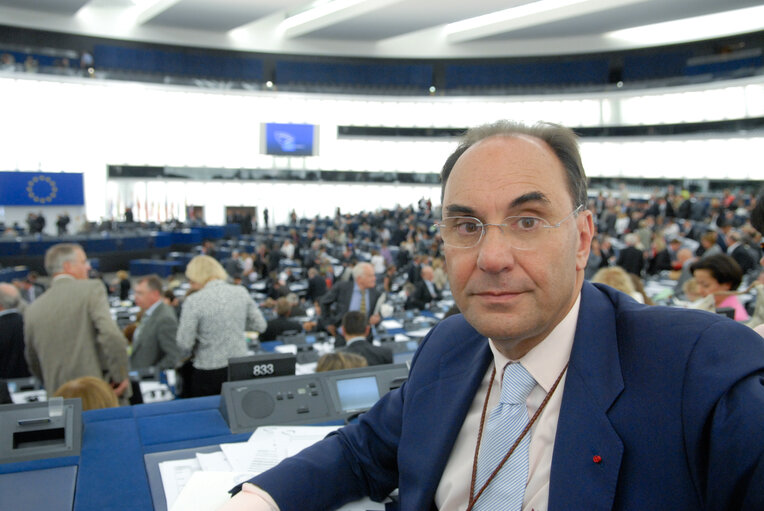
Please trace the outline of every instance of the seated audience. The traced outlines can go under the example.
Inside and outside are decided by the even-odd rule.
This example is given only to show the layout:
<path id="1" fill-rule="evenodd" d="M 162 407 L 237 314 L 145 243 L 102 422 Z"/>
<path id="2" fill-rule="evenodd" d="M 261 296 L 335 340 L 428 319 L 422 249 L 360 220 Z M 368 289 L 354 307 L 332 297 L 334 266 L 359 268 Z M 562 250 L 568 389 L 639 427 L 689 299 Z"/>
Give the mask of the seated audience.
<path id="1" fill-rule="evenodd" d="M 725 254 L 718 254 L 708 257 L 704 257 L 694 263 L 690 268 L 694 278 L 698 283 L 699 291 L 703 297 L 713 295 L 717 309 L 729 307 L 734 309 L 734 320 L 739 321 L 745 321 L 749 319 L 747 312 L 734 293 L 740 285 L 743 273 L 739 265 L 732 257 Z"/>
<path id="2" fill-rule="evenodd" d="M 259 341 L 271 341 L 276 339 L 285 332 L 302 332 L 303 328 L 300 322 L 290 319 L 292 306 L 286 297 L 281 297 L 276 300 L 275 308 L 277 317 L 267 322 L 267 327 L 263 333 L 259 335 Z"/>
<path id="3" fill-rule="evenodd" d="M 349 311 L 343 316 L 342 323 L 343 334 L 346 340 L 346 346 L 341 350 L 343 351 L 356 354 L 364 357 L 369 365 L 379 365 L 392 363 L 393 357 L 391 350 L 387 348 L 375 346 L 367 340 L 370 331 L 370 327 L 365 315 L 358 311 Z"/>
<path id="4" fill-rule="evenodd" d="M 91 377 L 81 377 L 74 380 L 69 381 L 60 386 L 53 395 L 55 397 L 62 397 L 66 399 L 80 398 L 82 402 L 82 411 L 115 407 L 119 406 L 118 399 L 112 388 L 105 382 L 99 378 Z"/>
<path id="5" fill-rule="evenodd" d="M 368 365 L 367 360 L 359 355 L 351 353 L 337 352 L 333 352 L 322 355 L 317 362 L 316 372 L 321 372 L 338 370 L 365 367 Z"/>

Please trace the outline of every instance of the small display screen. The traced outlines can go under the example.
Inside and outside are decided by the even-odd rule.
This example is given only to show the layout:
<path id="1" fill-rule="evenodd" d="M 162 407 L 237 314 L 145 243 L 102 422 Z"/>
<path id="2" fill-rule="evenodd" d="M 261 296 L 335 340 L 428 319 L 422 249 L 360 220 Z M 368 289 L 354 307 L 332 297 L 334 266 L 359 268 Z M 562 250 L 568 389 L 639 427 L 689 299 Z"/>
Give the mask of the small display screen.
<path id="1" fill-rule="evenodd" d="M 373 406 L 380 397 L 375 375 L 363 377 L 337 380 L 337 388 L 341 409 L 345 412 L 361 410 L 365 410 Z"/>
<path id="2" fill-rule="evenodd" d="M 289 124 L 267 123 L 265 126 L 265 138 L 266 154 L 272 155 L 291 156 L 310 156 L 315 154 L 314 146 L 315 136 L 315 126 L 308 124 Z"/>

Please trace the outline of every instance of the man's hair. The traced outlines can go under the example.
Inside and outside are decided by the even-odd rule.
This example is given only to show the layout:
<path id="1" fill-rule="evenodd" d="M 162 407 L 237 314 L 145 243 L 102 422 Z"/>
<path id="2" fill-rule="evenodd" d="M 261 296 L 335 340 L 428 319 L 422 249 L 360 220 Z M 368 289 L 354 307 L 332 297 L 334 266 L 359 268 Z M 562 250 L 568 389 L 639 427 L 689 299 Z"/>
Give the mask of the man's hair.
<path id="1" fill-rule="evenodd" d="M 276 302 L 276 312 L 278 316 L 282 317 L 286 317 L 290 314 L 292 306 L 288 299 L 285 297 L 279 297 Z"/>
<path id="2" fill-rule="evenodd" d="M 694 274 L 695 270 L 705 270 L 709 271 L 714 279 L 720 284 L 730 283 L 730 291 L 736 290 L 740 285 L 742 280 L 743 272 L 737 261 L 727 254 L 718 254 L 702 258 L 690 266 L 690 272 Z"/>
<path id="3" fill-rule="evenodd" d="M 756 204 L 751 212 L 750 221 L 752 226 L 764 236 L 764 188 L 759 193 L 756 198 Z"/>
<path id="4" fill-rule="evenodd" d="M 701 239 L 711 244 L 715 244 L 717 240 L 718 235 L 717 235 L 716 231 L 709 230 L 704 233 L 701 237 Z"/>
<path id="5" fill-rule="evenodd" d="M 20 301 L 20 297 L 19 292 L 17 288 L 11 284 L 4 283 L 0 283 L 0 306 L 4 309 L 12 309 L 18 307 Z"/>
<path id="6" fill-rule="evenodd" d="M 228 276 L 225 270 L 216 259 L 206 255 L 196 255 L 188 264 L 185 274 L 189 280 L 200 285 L 204 285 L 211 280 L 217 279 L 226 280 Z"/>
<path id="7" fill-rule="evenodd" d="M 357 264 L 353 267 L 352 272 L 353 279 L 357 281 L 358 278 L 363 275 L 367 268 L 373 268 L 370 263 L 362 262 Z"/>
<path id="8" fill-rule="evenodd" d="M 163 291 L 163 285 L 160 277 L 156 274 L 152 274 L 139 278 L 138 283 L 142 283 L 145 282 L 147 286 L 150 290 L 159 292 L 161 294 Z"/>
<path id="9" fill-rule="evenodd" d="M 366 327 L 369 325 L 365 314 L 358 311 L 349 311 L 342 317 L 342 326 L 345 337 L 357 336 L 366 334 Z"/>
<path id="10" fill-rule="evenodd" d="M 563 126 L 551 123 L 539 123 L 529 126 L 517 122 L 507 121 L 499 121 L 494 123 L 480 126 L 471 129 L 466 132 L 460 144 L 456 149 L 447 159 L 441 171 L 441 201 L 443 200 L 446 183 L 451 172 L 457 161 L 465 151 L 475 144 L 487 138 L 497 135 L 512 136 L 521 135 L 530 136 L 544 141 L 551 149 L 561 163 L 566 173 L 568 187 L 574 206 L 587 204 L 587 187 L 586 178 L 578 147 L 578 139 L 573 131 Z"/>
<path id="11" fill-rule="evenodd" d="M 51 276 L 63 272 L 64 270 L 63 266 L 65 262 L 71 262 L 76 260 L 77 255 L 77 251 L 85 252 L 81 245 L 74 243 L 62 243 L 54 245 L 47 250 L 45 257 L 44 265 L 47 273 Z"/>

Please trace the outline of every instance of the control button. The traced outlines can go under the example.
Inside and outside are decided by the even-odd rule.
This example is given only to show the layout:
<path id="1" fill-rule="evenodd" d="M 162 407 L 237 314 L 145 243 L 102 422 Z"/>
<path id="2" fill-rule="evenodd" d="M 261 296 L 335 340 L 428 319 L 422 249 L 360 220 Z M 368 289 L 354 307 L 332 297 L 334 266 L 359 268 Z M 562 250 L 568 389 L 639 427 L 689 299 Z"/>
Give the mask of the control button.
<path id="1" fill-rule="evenodd" d="M 316 384 L 312 382 L 310 383 L 308 383 L 308 387 L 312 388 L 316 388 Z"/>
<path id="2" fill-rule="evenodd" d="M 287 392 L 287 399 L 294 399 L 294 393 L 290 391 L 291 392 Z"/>
<path id="3" fill-rule="evenodd" d="M 309 413 L 309 407 L 307 406 L 301 406 L 297 408 L 297 413 L 300 414 Z"/>
<path id="4" fill-rule="evenodd" d="M 310 395 L 313 396 L 318 396 L 319 394 L 317 390 L 311 390 Z"/>
<path id="5" fill-rule="evenodd" d="M 276 395 L 276 399 L 279 400 L 283 400 L 284 398 L 281 392 L 278 392 Z"/>

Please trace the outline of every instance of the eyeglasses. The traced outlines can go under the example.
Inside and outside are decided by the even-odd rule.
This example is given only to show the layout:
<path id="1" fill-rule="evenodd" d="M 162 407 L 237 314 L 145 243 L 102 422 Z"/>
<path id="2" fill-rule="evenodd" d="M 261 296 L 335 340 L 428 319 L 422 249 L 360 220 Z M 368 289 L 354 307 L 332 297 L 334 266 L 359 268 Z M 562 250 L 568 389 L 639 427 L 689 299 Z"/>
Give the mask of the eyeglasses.
<path id="1" fill-rule="evenodd" d="M 556 224 L 551 224 L 545 219 L 533 216 L 509 216 L 500 223 L 485 223 L 475 217 L 459 216 L 446 217 L 438 225 L 444 244 L 456 248 L 471 248 L 477 246 L 485 235 L 487 226 L 497 226 L 505 236 L 511 240 L 512 247 L 518 250 L 532 250 L 538 247 L 544 238 L 547 229 L 555 229 L 560 227 L 564 222 L 573 217 L 582 209 L 584 205 L 580 205 Z"/>

